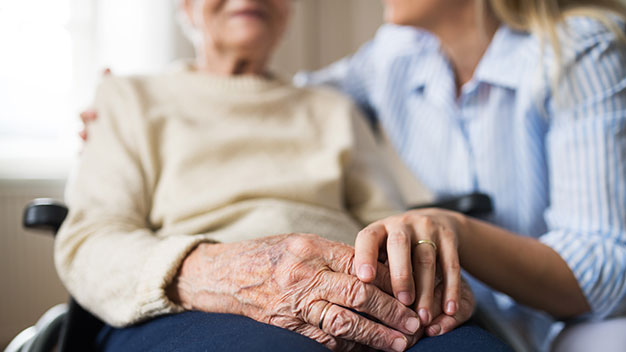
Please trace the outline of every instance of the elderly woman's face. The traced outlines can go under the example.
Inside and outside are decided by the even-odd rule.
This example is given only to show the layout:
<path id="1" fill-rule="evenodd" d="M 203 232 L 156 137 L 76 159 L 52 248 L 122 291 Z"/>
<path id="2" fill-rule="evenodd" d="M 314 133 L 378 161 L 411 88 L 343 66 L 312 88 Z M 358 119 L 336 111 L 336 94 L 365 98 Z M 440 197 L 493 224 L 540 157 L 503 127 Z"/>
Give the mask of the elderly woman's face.
<path id="1" fill-rule="evenodd" d="M 203 32 L 204 37 L 218 47 L 231 48 L 242 48 L 248 50 L 261 50 L 274 47 L 284 32 L 287 24 L 290 12 L 291 0 L 185 0 L 186 9 L 196 27 Z"/>

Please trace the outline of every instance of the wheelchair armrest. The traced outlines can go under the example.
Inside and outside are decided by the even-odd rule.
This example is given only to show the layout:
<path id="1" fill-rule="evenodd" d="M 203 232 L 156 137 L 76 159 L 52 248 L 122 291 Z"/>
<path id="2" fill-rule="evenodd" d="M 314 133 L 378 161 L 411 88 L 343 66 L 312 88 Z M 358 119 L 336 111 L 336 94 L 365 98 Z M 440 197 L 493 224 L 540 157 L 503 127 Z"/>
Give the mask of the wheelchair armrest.
<path id="1" fill-rule="evenodd" d="M 52 199 L 44 198 L 32 200 L 25 208 L 23 216 L 23 226 L 28 229 L 52 231 L 55 235 L 68 213 L 68 208 L 61 202 Z"/>
<path id="2" fill-rule="evenodd" d="M 459 212 L 469 216 L 479 217 L 489 215 L 493 210 L 492 201 L 488 195 L 480 193 L 472 193 L 472 194 L 446 199 L 430 204 L 424 204 L 410 207 L 409 209 L 438 208 L 450 210 Z"/>

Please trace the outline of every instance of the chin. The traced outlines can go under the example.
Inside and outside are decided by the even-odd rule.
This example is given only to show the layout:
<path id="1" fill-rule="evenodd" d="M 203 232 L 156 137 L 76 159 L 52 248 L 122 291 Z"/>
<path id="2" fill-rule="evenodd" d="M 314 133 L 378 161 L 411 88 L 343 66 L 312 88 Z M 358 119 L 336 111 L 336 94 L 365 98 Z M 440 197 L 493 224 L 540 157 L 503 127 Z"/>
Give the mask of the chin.
<path id="1" fill-rule="evenodd" d="M 239 36 L 233 37 L 229 40 L 230 46 L 238 48 L 253 53 L 266 50 L 266 48 L 273 46 L 273 42 L 270 36 L 261 34 L 259 35 L 255 35 Z"/>

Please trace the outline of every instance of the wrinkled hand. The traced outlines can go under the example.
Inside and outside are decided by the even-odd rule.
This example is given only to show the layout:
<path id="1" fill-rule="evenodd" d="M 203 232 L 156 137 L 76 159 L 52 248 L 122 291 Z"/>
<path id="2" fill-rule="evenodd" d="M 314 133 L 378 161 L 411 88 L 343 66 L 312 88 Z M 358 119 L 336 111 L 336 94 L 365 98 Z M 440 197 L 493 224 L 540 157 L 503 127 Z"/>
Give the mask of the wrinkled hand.
<path id="1" fill-rule="evenodd" d="M 229 244 L 201 244 L 187 256 L 176 278 L 168 291 L 170 297 L 187 309 L 210 312 L 238 314 L 266 323 L 294 331 L 320 342 L 332 350 L 350 351 L 358 349 L 363 345 L 386 351 L 404 351 L 410 343 L 407 336 L 415 334 L 419 327 L 419 320 L 415 312 L 383 291 L 391 289 L 389 282 L 384 282 L 386 268 L 382 265 L 378 268 L 381 279 L 365 284 L 354 275 L 353 268 L 354 250 L 350 246 L 330 241 L 314 235 L 291 234 Z M 367 315 L 371 320 L 353 311 Z"/>
<path id="2" fill-rule="evenodd" d="M 421 322 L 425 326 L 431 324 L 437 309 L 452 317 L 456 316 L 461 302 L 461 286 L 460 264 L 458 248 L 458 236 L 463 227 L 464 216 L 458 213 L 439 209 L 425 209 L 412 211 L 378 221 L 368 226 L 359 233 L 356 241 L 355 266 L 359 278 L 366 283 L 376 280 L 378 261 L 382 255 L 388 261 L 393 293 L 403 303 L 408 306 L 415 303 Z M 438 301 L 434 299 L 438 267 L 440 270 L 443 281 L 442 296 Z M 437 301 L 437 308 L 433 305 Z"/>

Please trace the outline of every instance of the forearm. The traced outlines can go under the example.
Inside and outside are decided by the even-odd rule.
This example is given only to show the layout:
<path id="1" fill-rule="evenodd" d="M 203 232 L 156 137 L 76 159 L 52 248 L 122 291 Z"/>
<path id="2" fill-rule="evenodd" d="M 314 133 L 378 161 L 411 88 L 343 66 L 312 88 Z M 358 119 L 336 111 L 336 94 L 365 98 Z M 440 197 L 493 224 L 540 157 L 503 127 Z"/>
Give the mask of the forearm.
<path id="1" fill-rule="evenodd" d="M 561 256 L 549 247 L 535 239 L 517 235 L 508 231 L 475 219 L 462 217 L 459 235 L 459 253 L 462 266 L 470 273 L 493 288 L 509 295 L 519 302 L 547 312 L 555 317 L 564 318 L 576 316 L 588 312 L 590 308 L 573 273 Z"/>
<path id="2" fill-rule="evenodd" d="M 117 224 L 110 222 L 91 221 L 74 211 L 68 217 L 55 242 L 55 261 L 58 273 L 73 297 L 102 320 L 113 326 L 126 326 L 159 315 L 173 313 L 181 309 L 164 295 L 164 283 L 170 281 L 187 252 L 204 238 L 193 236 L 172 236 L 158 239 L 150 230 L 138 228 L 133 230 L 129 224 Z"/>
<path id="3" fill-rule="evenodd" d="M 188 310 L 199 310 L 208 312 L 237 314 L 256 318 L 264 307 L 258 304 L 266 298 L 273 293 L 267 290 L 274 286 L 271 281 L 277 260 L 276 255 L 279 244 L 286 236 L 277 236 L 250 242 L 244 242 L 221 244 L 201 243 L 185 258 L 176 276 L 167 289 L 167 294 L 170 299 Z"/>

